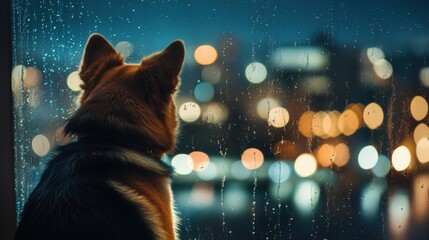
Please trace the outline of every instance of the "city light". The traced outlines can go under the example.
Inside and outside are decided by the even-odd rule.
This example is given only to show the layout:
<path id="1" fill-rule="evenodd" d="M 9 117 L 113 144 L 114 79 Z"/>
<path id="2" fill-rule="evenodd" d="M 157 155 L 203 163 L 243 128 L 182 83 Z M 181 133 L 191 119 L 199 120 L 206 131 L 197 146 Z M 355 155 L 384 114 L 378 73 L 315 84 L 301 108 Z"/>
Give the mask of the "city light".
<path id="1" fill-rule="evenodd" d="M 301 115 L 299 119 L 298 126 L 299 132 L 303 135 L 308 138 L 312 137 L 312 121 L 316 113 L 312 111 L 306 111 Z"/>
<path id="2" fill-rule="evenodd" d="M 271 97 L 267 97 L 262 99 L 258 102 L 256 110 L 259 117 L 265 120 L 267 120 L 268 119 L 270 110 L 276 107 L 280 106 L 279 102 L 275 99 Z"/>
<path id="3" fill-rule="evenodd" d="M 370 47 L 372 48 L 368 48 L 366 52 L 367 54 L 368 60 L 373 64 L 375 64 L 377 61 L 385 58 L 385 55 L 383 51 L 379 48 L 375 47 Z"/>
<path id="4" fill-rule="evenodd" d="M 115 47 L 116 50 L 125 58 L 129 57 L 133 52 L 134 51 L 134 47 L 133 44 L 127 41 L 120 41 Z"/>
<path id="5" fill-rule="evenodd" d="M 191 173 L 193 169 L 193 161 L 191 157 L 189 155 L 185 154 L 176 154 L 172 159 L 171 164 L 175 171 L 177 173 L 181 175 L 187 175 Z"/>
<path id="6" fill-rule="evenodd" d="M 317 163 L 315 158 L 312 154 L 306 153 L 304 153 L 297 157 L 295 161 L 294 167 L 295 171 L 299 176 L 303 177 L 307 177 L 312 175 L 317 169 Z"/>
<path id="7" fill-rule="evenodd" d="M 250 148 L 246 150 L 245 150 L 242 155 L 241 158 L 243 166 L 250 170 L 253 170 L 258 168 L 263 164 L 264 160 L 264 156 L 262 152 L 258 149 L 254 148 Z"/>
<path id="8" fill-rule="evenodd" d="M 248 81 L 254 84 L 257 84 L 262 82 L 266 79 L 267 75 L 267 71 L 266 66 L 259 62 L 252 62 L 246 67 L 245 71 L 245 75 Z"/>
<path id="9" fill-rule="evenodd" d="M 417 158 L 420 163 L 425 163 L 429 162 L 429 138 L 421 138 L 418 142 L 416 146 L 416 154 Z"/>
<path id="10" fill-rule="evenodd" d="M 201 45 L 195 50 L 194 55 L 196 62 L 202 65 L 209 65 L 215 62 L 218 56 L 217 50 L 212 46 L 208 45 Z"/>
<path id="11" fill-rule="evenodd" d="M 429 127 L 424 123 L 419 123 L 421 124 L 417 125 L 413 133 L 413 138 L 415 143 L 418 144 L 419 141 L 423 138 L 429 138 Z"/>
<path id="12" fill-rule="evenodd" d="M 421 69 L 420 74 L 420 81 L 424 87 L 429 87 L 429 67 L 425 67 Z"/>
<path id="13" fill-rule="evenodd" d="M 412 100 L 410 106 L 410 110 L 413 117 L 416 121 L 419 121 L 423 119 L 427 116 L 428 112 L 428 104 L 426 100 L 421 96 L 415 96 Z"/>
<path id="14" fill-rule="evenodd" d="M 68 76 L 67 81 L 67 86 L 73 91 L 80 91 L 82 90 L 81 86 L 83 83 L 79 75 L 79 71 L 74 71 Z"/>
<path id="15" fill-rule="evenodd" d="M 222 76 L 222 70 L 219 66 L 215 65 L 204 66 L 201 72 L 201 76 L 203 80 L 212 84 L 218 84 Z"/>
<path id="16" fill-rule="evenodd" d="M 400 146 L 393 151 L 392 156 L 392 164 L 395 170 L 398 171 L 402 171 L 409 167 L 411 162 L 411 154 L 409 150 L 406 146 Z"/>
<path id="17" fill-rule="evenodd" d="M 384 113 L 382 109 L 378 104 L 373 102 L 373 103 L 368 104 L 365 108 L 363 114 L 363 118 L 365 123 L 368 128 L 372 129 L 376 129 L 382 125 L 384 118 Z"/>
<path id="18" fill-rule="evenodd" d="M 197 103 L 193 102 L 186 102 L 181 105 L 179 109 L 179 115 L 182 120 L 186 122 L 194 122 L 199 118 L 201 114 L 201 110 L 199 105 Z"/>
<path id="19" fill-rule="evenodd" d="M 269 112 L 268 119 L 269 126 L 270 125 L 276 128 L 281 128 L 285 126 L 288 123 L 289 119 L 289 113 L 285 108 L 281 107 L 274 107 L 276 108 L 272 108 Z"/>
<path id="20" fill-rule="evenodd" d="M 384 155 L 380 155 L 375 166 L 371 169 L 372 173 L 377 177 L 381 178 L 386 176 L 390 171 L 391 167 L 391 165 L 390 161 L 388 157 Z"/>
<path id="21" fill-rule="evenodd" d="M 320 189 L 319 185 L 315 182 L 311 180 L 307 180 L 305 181 L 299 182 L 296 187 L 294 194 L 294 198 L 293 198 L 295 206 L 298 208 L 299 212 L 305 216 L 309 216 L 313 212 L 317 205 L 320 197 Z"/>
<path id="22" fill-rule="evenodd" d="M 282 161 L 277 161 L 273 163 L 272 163 L 270 167 L 268 172 L 270 180 L 274 183 L 282 183 L 288 180 L 291 174 L 291 170 L 290 166 L 286 163 Z"/>
<path id="23" fill-rule="evenodd" d="M 321 48 L 315 47 L 283 47 L 274 51 L 272 55 L 272 62 L 275 67 L 280 68 L 291 70 L 314 71 L 323 69 L 327 66 L 329 61 L 328 56 L 329 56 L 329 52 Z"/>
<path id="24" fill-rule="evenodd" d="M 368 145 L 361 149 L 358 156 L 358 161 L 359 165 L 362 169 L 367 170 L 373 168 L 377 163 L 379 156 L 378 157 L 378 152 L 374 146 L 370 145 Z"/>
<path id="25" fill-rule="evenodd" d="M 214 89 L 212 85 L 210 83 L 206 82 L 202 82 L 197 84 L 194 90 L 194 93 L 195 99 L 199 101 L 204 103 L 208 102 L 212 100 L 214 96 Z"/>
<path id="26" fill-rule="evenodd" d="M 393 72 L 393 68 L 391 64 L 391 63 L 384 59 L 380 59 L 376 61 L 375 60 L 373 67 L 375 73 L 379 78 L 384 80 L 389 78 L 392 76 Z"/>
<path id="27" fill-rule="evenodd" d="M 40 157 L 47 155 L 50 149 L 50 143 L 47 137 L 41 134 L 39 134 L 32 139 L 32 143 L 31 143 L 34 153 Z"/>
<path id="28" fill-rule="evenodd" d="M 350 136 L 356 132 L 359 127 L 359 119 L 358 117 L 354 111 L 350 109 L 347 109 L 343 112 L 342 112 L 338 118 L 338 130 L 343 134 L 346 136 Z"/>
<path id="29" fill-rule="evenodd" d="M 210 161 L 209 157 L 206 153 L 199 151 L 194 151 L 189 154 L 189 157 L 191 157 L 193 161 L 193 170 L 197 172 L 202 171 L 204 171 L 208 166 Z"/>

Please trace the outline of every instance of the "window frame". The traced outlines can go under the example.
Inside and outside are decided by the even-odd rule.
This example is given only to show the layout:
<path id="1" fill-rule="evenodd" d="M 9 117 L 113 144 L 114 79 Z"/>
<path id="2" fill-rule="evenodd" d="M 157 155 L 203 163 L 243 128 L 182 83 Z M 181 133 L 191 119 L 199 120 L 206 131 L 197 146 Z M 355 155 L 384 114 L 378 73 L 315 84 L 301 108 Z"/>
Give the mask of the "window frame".
<path id="1" fill-rule="evenodd" d="M 6 240 L 14 238 L 16 226 L 16 208 L 15 203 L 14 180 L 13 131 L 13 106 L 11 86 L 12 53 L 11 28 L 12 24 L 11 15 L 11 0 L 0 1 L 0 22 L 2 23 L 0 27 L 0 51 L 3 55 L 0 59 L 0 108 L 2 111 L 2 116 L 0 119 L 0 192 L 0 238 Z"/>

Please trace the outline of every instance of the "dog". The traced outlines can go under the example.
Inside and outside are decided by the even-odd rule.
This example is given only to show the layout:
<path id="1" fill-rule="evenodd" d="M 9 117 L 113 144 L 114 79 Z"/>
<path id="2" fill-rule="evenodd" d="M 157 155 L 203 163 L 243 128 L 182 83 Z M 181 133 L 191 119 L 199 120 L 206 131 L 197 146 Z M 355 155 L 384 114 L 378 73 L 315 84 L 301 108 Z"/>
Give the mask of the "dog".
<path id="1" fill-rule="evenodd" d="M 64 135 L 78 135 L 78 140 L 57 148 L 40 181 L 26 202 L 16 233 L 16 240 L 31 239 L 31 240 L 70 239 L 178 239 L 178 219 L 174 211 L 171 184 L 172 167 L 159 160 L 163 155 L 175 149 L 178 124 L 174 99 L 180 82 L 179 78 L 186 50 L 182 41 L 176 40 L 162 51 L 143 59 L 140 64 L 125 64 L 124 59 L 104 37 L 98 34 L 92 34 L 86 44 L 79 74 L 83 82 L 82 86 L 81 106 L 65 125 Z"/>

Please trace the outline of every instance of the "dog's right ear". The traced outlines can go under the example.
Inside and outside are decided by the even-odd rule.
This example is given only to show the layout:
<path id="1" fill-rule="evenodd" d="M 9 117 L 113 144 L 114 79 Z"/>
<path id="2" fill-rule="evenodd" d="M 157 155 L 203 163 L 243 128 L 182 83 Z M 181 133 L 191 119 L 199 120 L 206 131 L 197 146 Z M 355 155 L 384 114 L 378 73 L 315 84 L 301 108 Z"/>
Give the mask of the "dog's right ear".
<path id="1" fill-rule="evenodd" d="M 102 35 L 98 34 L 92 34 L 89 38 L 87 43 L 85 49 L 80 70 L 80 76 L 84 83 L 83 89 L 87 84 L 92 85 L 91 81 L 97 78 L 97 75 L 102 72 L 111 67 L 116 66 L 123 64 L 123 58 L 114 48 Z"/>

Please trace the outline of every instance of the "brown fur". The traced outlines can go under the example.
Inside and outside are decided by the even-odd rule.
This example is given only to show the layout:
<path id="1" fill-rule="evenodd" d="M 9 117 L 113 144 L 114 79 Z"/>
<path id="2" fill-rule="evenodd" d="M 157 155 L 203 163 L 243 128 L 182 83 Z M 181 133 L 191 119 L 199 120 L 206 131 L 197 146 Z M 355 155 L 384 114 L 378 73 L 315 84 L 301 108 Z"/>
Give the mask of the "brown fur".
<path id="1" fill-rule="evenodd" d="M 143 59 L 141 63 L 136 65 L 124 64 L 124 60 L 101 35 L 92 35 L 87 43 L 81 67 L 80 76 L 84 83 L 81 88 L 85 91 L 81 97 L 81 106 L 76 113 L 70 120 L 65 129 L 65 133 L 80 133 L 92 135 L 104 135 L 109 138 L 113 137 L 123 141 L 131 141 L 134 146 L 138 146 L 138 150 L 146 153 L 150 156 L 159 158 L 164 154 L 174 150 L 176 142 L 177 120 L 174 99 L 179 83 L 179 76 L 184 56 L 184 50 L 183 43 L 179 41 L 173 42 L 163 51 Z M 111 186 L 131 201 L 140 206 L 143 216 L 149 224 L 157 237 L 161 239 L 177 239 L 176 221 L 169 178 L 159 173 L 154 169 L 154 173 L 149 173 L 143 176 L 127 178 L 122 178 L 111 182 Z M 145 161 L 129 151 L 123 154 L 129 159 L 136 159 L 136 161 Z"/>
<path id="2" fill-rule="evenodd" d="M 143 59 L 140 65 L 124 64 L 123 59 L 101 35 L 92 35 L 87 44 L 80 72 L 80 76 L 84 83 L 81 87 L 84 91 L 81 100 L 81 107 L 70 120 L 65 129 L 66 133 L 75 132 L 83 132 L 87 134 L 111 134 L 120 138 L 133 139 L 136 144 L 140 144 L 142 150 L 155 157 L 161 157 L 164 153 L 173 151 L 176 143 L 177 117 L 176 117 L 174 99 L 176 90 L 179 84 L 178 78 L 184 58 L 184 48 L 182 42 L 176 41 L 171 44 L 163 51 Z"/>

